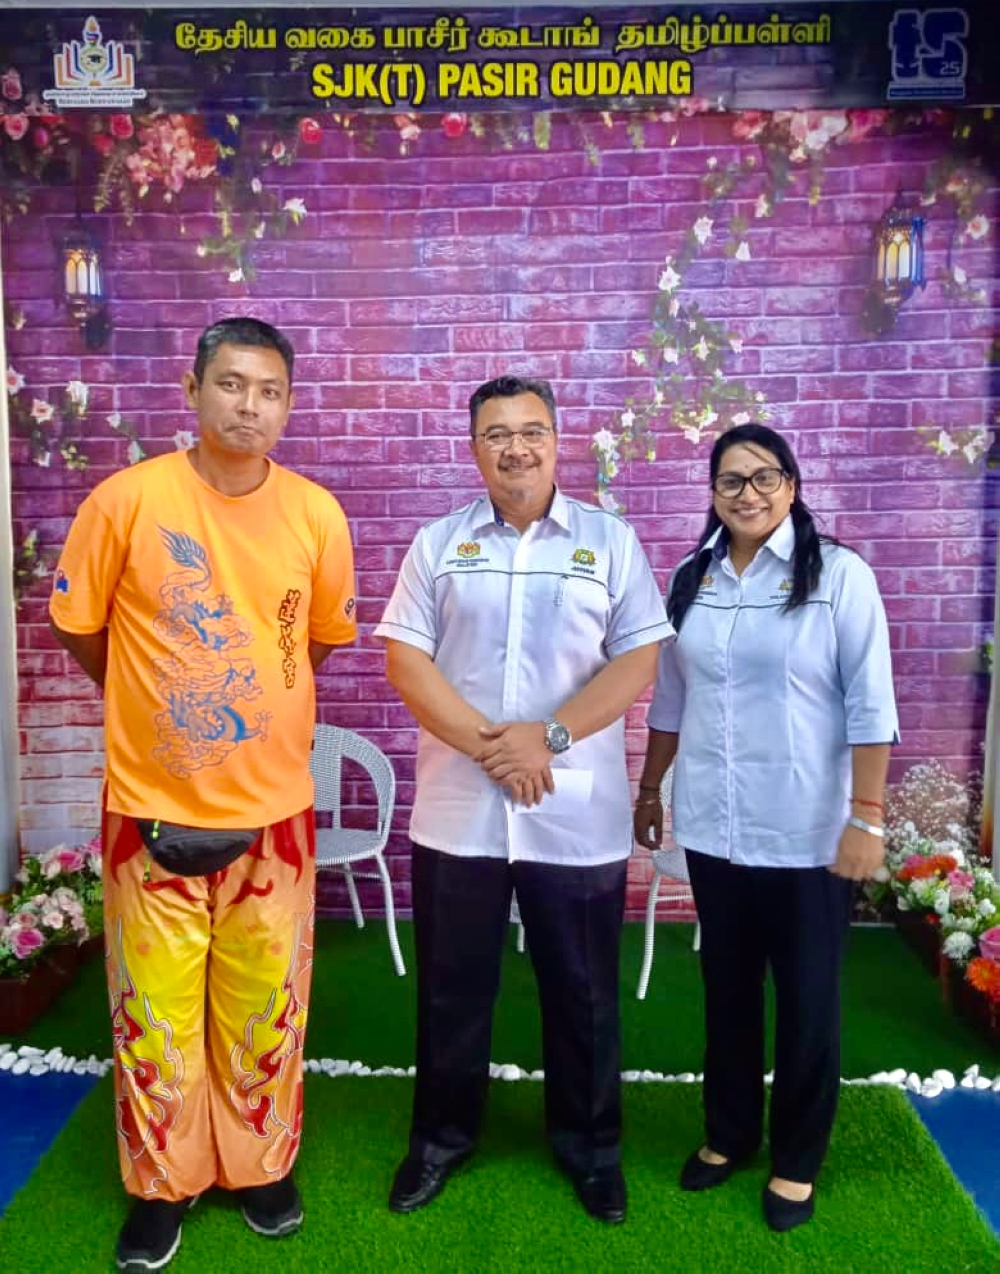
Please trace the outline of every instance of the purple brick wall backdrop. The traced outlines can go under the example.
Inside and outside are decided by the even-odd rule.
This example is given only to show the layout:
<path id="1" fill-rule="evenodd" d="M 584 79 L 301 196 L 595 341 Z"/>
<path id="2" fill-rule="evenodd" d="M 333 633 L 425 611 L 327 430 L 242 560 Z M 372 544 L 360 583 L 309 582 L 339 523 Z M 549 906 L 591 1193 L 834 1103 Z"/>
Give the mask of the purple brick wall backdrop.
<path id="1" fill-rule="evenodd" d="M 76 212 L 76 193 L 65 187 L 38 190 L 33 217 L 14 219 L 4 241 L 5 294 L 27 321 L 7 334 L 9 362 L 26 380 L 26 395 L 56 399 L 71 378 L 89 386 L 85 447 L 92 464 L 85 473 L 30 464 L 24 441 L 14 443 L 15 535 L 37 527 L 43 547 L 58 547 L 78 501 L 95 481 L 126 462 L 126 442 L 105 421 L 119 411 L 151 453 L 171 448 L 175 431 L 191 427 L 177 386 L 203 324 L 240 310 L 274 321 L 290 332 L 299 355 L 296 411 L 276 457 L 331 488 L 342 501 L 356 534 L 361 636 L 356 648 L 335 653 L 319 680 L 320 717 L 365 732 L 394 759 L 400 786 L 391 850 L 400 908 L 408 910 L 407 815 L 412 796 L 414 725 L 383 678 L 383 655 L 371 635 L 407 545 L 421 523 L 456 506 L 478 488 L 467 448 L 465 402 L 475 384 L 508 368 L 552 377 L 562 413 L 560 474 L 564 488 L 586 498 L 596 489 L 591 437 L 650 389 L 629 353 L 648 336 L 660 270 L 698 214 L 709 158 L 722 165 L 756 149 L 733 139 L 732 116 L 703 116 L 647 126 L 643 147 L 634 150 L 623 125 L 588 121 L 595 152 L 586 154 L 573 120 L 557 118 L 547 152 L 523 140 L 496 154 L 480 139 L 426 134 L 406 157 L 392 128 L 367 148 L 331 129 L 309 159 L 267 173 L 283 198 L 302 198 L 308 214 L 283 240 L 256 244 L 254 284 L 231 283 L 218 258 L 199 256 L 196 245 L 218 231 L 208 188 L 189 185 L 171 205 L 151 194 L 130 226 L 119 214 L 97 218 L 106 241 L 114 332 L 106 350 L 88 355 L 53 298 L 56 244 Z M 934 454 L 919 428 L 975 429 L 994 420 L 987 358 L 995 320 L 995 230 L 983 240 L 956 239 L 954 213 L 927 208 L 928 274 L 954 261 L 988 289 L 984 303 L 955 300 L 934 280 L 903 309 L 895 330 L 877 339 L 864 334 L 857 318 L 870 271 L 870 231 L 899 188 L 917 193 L 930 166 L 948 154 L 947 133 L 930 130 L 828 148 L 820 199 L 811 202 L 803 173 L 770 219 L 756 221 L 745 196 L 715 213 L 719 225 L 736 211 L 748 216 L 749 261 L 725 257 L 722 233 L 708 243 L 684 280 L 684 295 L 741 334 L 744 344 L 725 369 L 766 396 L 774 425 L 789 432 L 803 465 L 807 497 L 829 530 L 861 550 L 877 571 L 891 621 L 903 734 L 893 770 L 933 757 L 962 772 L 978 765 L 988 686 L 977 655 L 991 628 L 996 494 L 983 465 Z M 18 627 L 23 824 L 27 846 L 96 824 L 101 760 L 101 703 L 52 642 L 42 585 L 21 601 Z M 661 580 L 687 549 L 704 519 L 707 446 L 664 431 L 655 461 L 627 464 L 614 484 Z M 645 739 L 641 704 L 629 714 L 629 757 L 637 767 Z M 650 867 L 637 857 L 629 905 L 635 912 Z M 357 784 L 358 818 L 367 817 L 368 794 Z M 324 901 L 338 909 L 345 899 L 332 885 Z"/>

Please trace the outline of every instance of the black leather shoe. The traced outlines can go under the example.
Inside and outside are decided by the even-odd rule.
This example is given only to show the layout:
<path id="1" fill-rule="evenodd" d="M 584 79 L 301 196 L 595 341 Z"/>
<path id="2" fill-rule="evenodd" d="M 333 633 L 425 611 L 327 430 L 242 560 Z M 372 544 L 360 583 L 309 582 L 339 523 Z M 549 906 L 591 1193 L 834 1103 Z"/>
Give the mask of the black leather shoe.
<path id="1" fill-rule="evenodd" d="M 626 1183 L 620 1165 L 615 1164 L 598 1168 L 588 1173 L 569 1172 L 575 1190 L 586 1212 L 596 1219 L 609 1224 L 619 1224 L 625 1221 L 627 1205 Z"/>
<path id="2" fill-rule="evenodd" d="M 806 1200 L 798 1201 L 785 1198 L 772 1191 L 769 1186 L 765 1186 L 763 1193 L 763 1212 L 767 1223 L 772 1230 L 779 1232 L 785 1232 L 806 1223 L 812 1218 L 815 1208 L 815 1185 Z"/>
<path id="3" fill-rule="evenodd" d="M 390 1190 L 389 1209 L 398 1213 L 410 1213 L 428 1204 L 441 1193 L 449 1177 L 469 1156 L 462 1155 L 441 1163 L 436 1163 L 408 1155 L 398 1167 Z"/>
<path id="4" fill-rule="evenodd" d="M 745 1161 L 744 1159 L 730 1158 L 719 1164 L 710 1163 L 703 1159 L 697 1150 L 688 1157 L 682 1168 L 679 1180 L 682 1190 L 694 1192 L 710 1189 L 723 1184 Z"/>

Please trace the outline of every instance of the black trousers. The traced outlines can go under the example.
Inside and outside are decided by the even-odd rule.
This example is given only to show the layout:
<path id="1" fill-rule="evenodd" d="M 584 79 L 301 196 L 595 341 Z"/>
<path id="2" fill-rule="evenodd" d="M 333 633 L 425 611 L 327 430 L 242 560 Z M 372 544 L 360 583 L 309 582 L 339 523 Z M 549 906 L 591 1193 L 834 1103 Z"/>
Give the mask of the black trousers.
<path id="1" fill-rule="evenodd" d="M 692 888 L 702 930 L 701 961 L 705 1002 L 706 1047 L 703 1088 L 707 1145 L 726 1157 L 748 1157 L 759 1147 L 763 1135 L 765 1052 L 765 979 L 769 965 L 775 988 L 776 1021 L 775 1058 L 769 1124 L 772 1175 L 806 1183 L 815 1180 L 829 1145 L 839 1094 L 840 1068 L 840 972 L 853 900 L 853 884 L 822 868 L 811 869 L 747 867 L 688 850 L 687 857 Z"/>
<path id="2" fill-rule="evenodd" d="M 502 954 L 509 932 L 509 906 L 514 888 L 538 987 L 542 1019 L 546 1129 L 558 1159 L 572 1170 L 583 1171 L 619 1161 L 621 1134 L 619 959 L 625 896 L 626 861 L 591 867 L 559 866 L 484 858 L 460 858 L 417 845 L 413 846 L 412 893 L 417 965 L 417 1069 L 409 1152 L 432 1162 L 442 1162 L 469 1152 L 478 1138 L 488 1090 L 493 1011 L 499 989 Z"/>

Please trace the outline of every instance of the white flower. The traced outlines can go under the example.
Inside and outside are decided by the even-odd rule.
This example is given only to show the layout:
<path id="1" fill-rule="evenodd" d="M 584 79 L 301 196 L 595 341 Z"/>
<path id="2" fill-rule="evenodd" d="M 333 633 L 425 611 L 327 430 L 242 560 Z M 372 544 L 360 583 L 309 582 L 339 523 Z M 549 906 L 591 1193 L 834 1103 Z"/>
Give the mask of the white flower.
<path id="1" fill-rule="evenodd" d="M 40 917 L 42 924 L 46 927 L 53 930 L 58 930 L 62 928 L 64 922 L 64 918 L 60 910 L 54 909 L 44 911 Z"/>
<path id="2" fill-rule="evenodd" d="M 601 507 L 606 511 L 613 513 L 620 513 L 621 507 L 613 493 L 608 490 L 601 490 L 598 496 L 598 501 Z"/>
<path id="3" fill-rule="evenodd" d="M 730 347 L 734 353 L 739 354 L 743 352 L 744 344 L 742 337 L 732 337 L 729 341 Z"/>
<path id="4" fill-rule="evenodd" d="M 129 465 L 134 465 L 143 459 L 144 453 L 140 444 L 136 439 L 131 439 L 128 445 L 126 453 Z"/>
<path id="5" fill-rule="evenodd" d="M 12 366 L 8 365 L 6 376 L 7 393 L 12 396 L 18 394 L 25 384 L 25 380 L 23 376 L 15 370 Z"/>
<path id="6" fill-rule="evenodd" d="M 966 272 L 961 266 L 955 265 L 952 270 L 952 276 L 955 282 L 956 283 L 961 286 L 966 284 L 968 276 Z"/>
<path id="7" fill-rule="evenodd" d="M 708 240 L 711 234 L 713 224 L 713 220 L 707 216 L 703 215 L 695 221 L 693 228 L 693 232 L 698 242 L 703 246 Z"/>
<path id="8" fill-rule="evenodd" d="M 936 450 L 942 455 L 947 456 L 951 454 L 957 449 L 957 445 L 946 430 L 941 429 L 935 444 Z"/>
<path id="9" fill-rule="evenodd" d="M 255 194 L 260 194 L 262 190 L 262 183 L 259 177 L 253 177 L 250 183 L 251 191 Z"/>
<path id="10" fill-rule="evenodd" d="M 701 440 L 701 435 L 699 429 L 693 426 L 683 428 L 682 432 L 685 439 L 693 444 L 698 444 Z"/>
<path id="11" fill-rule="evenodd" d="M 681 280 L 681 276 L 673 269 L 672 265 L 668 263 L 665 269 L 662 271 L 658 281 L 658 287 L 660 291 L 671 292 L 677 287 Z"/>
<path id="12" fill-rule="evenodd" d="M 769 216 L 771 212 L 771 205 L 769 199 L 764 193 L 757 197 L 754 207 L 754 214 L 757 219 Z"/>
<path id="13" fill-rule="evenodd" d="M 48 403 L 42 400 L 37 399 L 33 399 L 30 415 L 37 423 L 42 424 L 48 422 L 53 417 L 55 409 Z"/>
<path id="14" fill-rule="evenodd" d="M 297 225 L 307 214 L 307 208 L 302 198 L 290 198 L 285 201 L 283 205 L 283 210 L 289 213 Z"/>
<path id="15" fill-rule="evenodd" d="M 871 875 L 872 880 L 879 883 L 884 883 L 888 881 L 890 877 L 889 868 L 883 864 L 874 870 Z"/>
<path id="16" fill-rule="evenodd" d="M 754 394 L 755 402 L 761 403 L 765 401 L 765 396 L 763 392 L 759 391 Z"/>
<path id="17" fill-rule="evenodd" d="M 107 417 L 107 423 L 112 430 L 120 430 L 122 423 L 121 413 L 116 411 L 111 413 Z"/>
<path id="18" fill-rule="evenodd" d="M 631 408 L 627 408 L 621 413 L 620 422 L 623 429 L 627 431 L 631 429 L 634 423 L 635 417 L 634 412 Z"/>
<path id="19" fill-rule="evenodd" d="M 989 220 L 982 214 L 977 214 L 966 224 L 964 233 L 969 237 L 975 240 L 978 240 L 986 236 L 989 231 Z"/>
<path id="20" fill-rule="evenodd" d="M 961 451 L 970 465 L 976 463 L 982 454 L 982 450 L 977 440 L 972 440 L 962 446 Z"/>
<path id="21" fill-rule="evenodd" d="M 677 364 L 679 360 L 679 349 L 674 345 L 670 344 L 663 347 L 662 355 L 664 363 Z"/>
<path id="22" fill-rule="evenodd" d="M 717 157 L 713 155 L 709 157 L 706 163 L 709 170 L 713 170 L 717 167 L 718 161 Z"/>
<path id="23" fill-rule="evenodd" d="M 266 223 L 262 221 L 256 225 L 253 232 L 255 238 L 259 240 L 264 237 L 266 230 Z"/>
<path id="24" fill-rule="evenodd" d="M 40 467 L 47 468 L 50 466 L 51 458 L 51 452 L 47 450 L 34 455 L 34 463 Z"/>
<path id="25" fill-rule="evenodd" d="M 81 415 L 86 411 L 89 398 L 89 387 L 79 380 L 72 380 L 66 384 L 66 392 L 72 404 Z"/>
<path id="26" fill-rule="evenodd" d="M 951 899 L 949 888 L 939 888 L 935 891 L 933 901 L 933 906 L 936 913 L 941 916 L 947 915 L 950 911 Z"/>
<path id="27" fill-rule="evenodd" d="M 674 296 L 669 303 L 668 310 L 671 317 L 675 317 L 678 315 L 680 307 L 680 300 Z"/>
<path id="28" fill-rule="evenodd" d="M 638 366 L 645 366 L 647 362 L 647 356 L 645 352 L 641 350 L 631 350 L 631 358 L 634 364 Z"/>
<path id="29" fill-rule="evenodd" d="M 977 908 L 979 915 L 986 917 L 990 917 L 994 915 L 997 909 L 994 903 L 989 899 L 982 899 L 978 904 Z"/>
<path id="30" fill-rule="evenodd" d="M 228 273 L 228 281 L 232 283 L 244 282 L 244 275 L 242 267 L 237 267 Z"/>
<path id="31" fill-rule="evenodd" d="M 738 246 L 734 255 L 736 260 L 747 261 L 751 259 L 751 254 L 749 245 L 747 241 L 743 239 Z"/>
<path id="32" fill-rule="evenodd" d="M 207 250 L 204 244 L 198 244 L 196 248 L 196 256 L 200 258 L 205 258 L 207 255 Z"/>
<path id="33" fill-rule="evenodd" d="M 709 355 L 710 351 L 706 340 L 703 334 L 699 339 L 692 351 L 701 361 L 705 361 Z"/>
<path id="34" fill-rule="evenodd" d="M 654 406 L 658 407 L 662 406 L 664 399 L 662 388 L 657 387 L 654 392 L 653 397 L 653 402 Z"/>
<path id="35" fill-rule="evenodd" d="M 974 941 L 970 935 L 961 931 L 955 931 L 945 938 L 942 948 L 945 955 L 954 960 L 964 960 L 973 949 Z"/>
<path id="36" fill-rule="evenodd" d="M 593 446 L 602 452 L 613 452 L 616 447 L 616 440 L 613 434 L 607 429 L 603 429 L 594 434 L 593 439 Z"/>
<path id="37" fill-rule="evenodd" d="M 196 439 L 192 431 L 188 430 L 178 430 L 173 436 L 173 442 L 176 450 L 186 450 L 192 448 L 195 444 Z"/>
<path id="38" fill-rule="evenodd" d="M 718 413 L 713 410 L 709 407 L 705 407 L 698 418 L 699 424 L 699 428 L 703 429 L 711 426 L 718 418 Z"/>

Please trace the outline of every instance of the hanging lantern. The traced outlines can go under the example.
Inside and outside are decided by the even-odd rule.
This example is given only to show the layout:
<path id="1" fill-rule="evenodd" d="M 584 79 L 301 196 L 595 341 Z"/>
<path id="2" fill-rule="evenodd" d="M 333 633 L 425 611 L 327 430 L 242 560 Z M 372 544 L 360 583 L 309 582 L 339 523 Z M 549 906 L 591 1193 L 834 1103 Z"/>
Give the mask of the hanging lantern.
<path id="1" fill-rule="evenodd" d="M 899 309 L 910 297 L 917 287 L 925 287 L 923 230 L 924 218 L 902 204 L 898 196 L 896 201 L 884 214 L 875 230 L 873 280 L 865 299 L 863 317 L 869 330 L 881 334 L 894 326 Z"/>
<path id="2" fill-rule="evenodd" d="M 94 238 L 79 222 L 64 239 L 61 246 L 63 300 L 69 314 L 80 327 L 89 350 L 99 348 L 106 340 L 110 330 L 106 309 L 105 281 L 99 246 Z"/>

